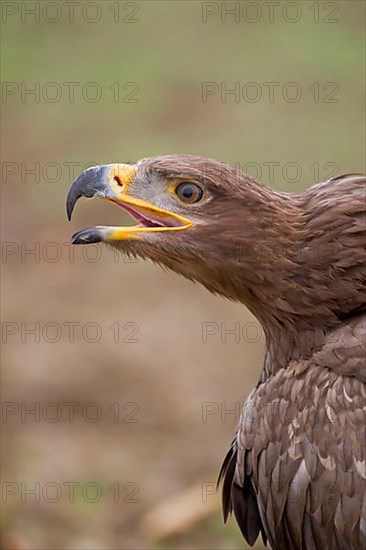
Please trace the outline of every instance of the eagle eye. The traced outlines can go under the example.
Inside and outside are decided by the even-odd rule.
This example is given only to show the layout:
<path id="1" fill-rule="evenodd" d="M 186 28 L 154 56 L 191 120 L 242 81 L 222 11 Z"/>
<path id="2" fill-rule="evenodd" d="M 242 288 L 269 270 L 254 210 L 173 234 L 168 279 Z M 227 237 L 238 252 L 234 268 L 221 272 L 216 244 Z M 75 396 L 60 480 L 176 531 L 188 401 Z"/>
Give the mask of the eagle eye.
<path id="1" fill-rule="evenodd" d="M 177 185 L 175 189 L 176 194 L 182 202 L 191 204 L 199 202 L 203 196 L 203 190 L 197 184 L 190 182 L 184 182 Z"/>

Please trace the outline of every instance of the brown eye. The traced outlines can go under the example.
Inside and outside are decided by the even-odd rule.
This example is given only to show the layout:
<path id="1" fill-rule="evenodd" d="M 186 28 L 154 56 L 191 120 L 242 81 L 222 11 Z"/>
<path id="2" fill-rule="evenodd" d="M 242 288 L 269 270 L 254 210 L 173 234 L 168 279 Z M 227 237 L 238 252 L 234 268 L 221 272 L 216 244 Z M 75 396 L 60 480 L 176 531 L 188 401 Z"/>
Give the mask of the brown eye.
<path id="1" fill-rule="evenodd" d="M 180 184 L 175 188 L 175 192 L 181 201 L 187 203 L 193 204 L 199 202 L 202 198 L 203 194 L 203 190 L 199 186 L 194 183 L 189 182 L 185 182 Z"/>

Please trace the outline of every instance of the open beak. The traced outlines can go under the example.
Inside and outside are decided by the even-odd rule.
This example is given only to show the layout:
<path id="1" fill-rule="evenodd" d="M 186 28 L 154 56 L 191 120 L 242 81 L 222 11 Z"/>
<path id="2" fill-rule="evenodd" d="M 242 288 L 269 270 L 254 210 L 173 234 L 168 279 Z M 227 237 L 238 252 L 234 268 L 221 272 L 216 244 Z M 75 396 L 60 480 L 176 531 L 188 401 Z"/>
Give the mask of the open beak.
<path id="1" fill-rule="evenodd" d="M 193 225 L 191 221 L 175 213 L 161 209 L 154 205 L 133 195 L 129 194 L 128 190 L 137 173 L 137 169 L 134 165 L 118 164 L 103 165 L 90 168 L 81 173 L 70 187 L 67 198 L 67 214 L 70 221 L 76 201 L 81 197 L 93 198 L 97 197 L 107 200 L 116 204 L 129 214 L 139 223 L 135 226 L 122 227 L 96 226 L 81 230 L 72 236 L 71 244 L 84 244 L 100 242 L 112 242 L 126 240 L 135 240 L 140 238 L 147 232 L 175 231 L 189 228 Z"/>

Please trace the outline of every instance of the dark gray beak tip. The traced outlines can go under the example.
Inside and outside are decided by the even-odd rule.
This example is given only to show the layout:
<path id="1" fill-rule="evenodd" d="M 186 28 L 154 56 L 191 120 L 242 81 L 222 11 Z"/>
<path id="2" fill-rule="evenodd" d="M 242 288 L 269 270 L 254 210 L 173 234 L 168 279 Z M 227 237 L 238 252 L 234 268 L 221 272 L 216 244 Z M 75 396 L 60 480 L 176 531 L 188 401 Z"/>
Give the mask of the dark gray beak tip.
<path id="1" fill-rule="evenodd" d="M 68 221 L 71 221 L 72 213 L 73 209 L 73 205 L 72 207 L 71 205 L 67 203 L 67 215 Z"/>
<path id="2" fill-rule="evenodd" d="M 100 232 L 97 228 L 88 228 L 77 232 L 71 237 L 70 244 L 90 244 L 95 243 L 102 242 L 103 238 Z"/>
<path id="3" fill-rule="evenodd" d="M 82 196 L 92 198 L 98 193 L 102 195 L 107 193 L 106 192 L 108 184 L 109 165 L 102 165 L 87 169 L 80 174 L 72 184 L 67 195 L 66 207 L 68 220 L 70 221 L 74 207 L 78 199 Z"/>

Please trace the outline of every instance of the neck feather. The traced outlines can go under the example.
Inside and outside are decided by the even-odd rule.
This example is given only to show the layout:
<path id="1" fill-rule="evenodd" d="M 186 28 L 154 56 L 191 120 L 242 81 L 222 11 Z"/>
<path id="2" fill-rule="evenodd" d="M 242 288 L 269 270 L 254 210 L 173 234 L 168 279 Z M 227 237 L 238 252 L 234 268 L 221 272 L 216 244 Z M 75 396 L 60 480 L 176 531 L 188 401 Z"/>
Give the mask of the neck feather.
<path id="1" fill-rule="evenodd" d="M 247 188 L 245 198 L 236 202 L 237 219 L 235 227 L 222 217 L 220 231 L 213 238 L 215 242 L 219 242 L 220 254 L 208 255 L 199 279 L 209 290 L 246 305 L 262 324 L 267 337 L 267 352 L 274 369 L 300 357 L 307 357 L 320 347 L 327 333 L 345 320 L 365 307 L 365 282 L 366 278 L 364 257 L 365 221 L 359 214 L 365 215 L 364 204 L 361 200 L 345 200 L 346 188 L 321 184 L 299 194 L 288 194 L 276 192 L 256 182 L 251 181 L 249 197 Z"/>

